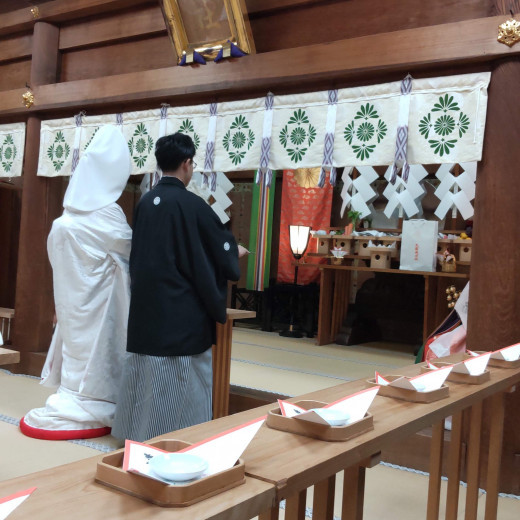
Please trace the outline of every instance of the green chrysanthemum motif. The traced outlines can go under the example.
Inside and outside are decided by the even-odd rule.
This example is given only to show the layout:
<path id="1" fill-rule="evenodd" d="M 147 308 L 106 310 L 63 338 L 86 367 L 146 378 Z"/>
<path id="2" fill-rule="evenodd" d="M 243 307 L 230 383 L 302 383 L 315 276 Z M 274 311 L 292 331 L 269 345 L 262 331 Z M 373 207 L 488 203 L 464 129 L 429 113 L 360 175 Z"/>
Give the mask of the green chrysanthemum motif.
<path id="1" fill-rule="evenodd" d="M 287 149 L 287 151 L 290 157 L 293 162 L 298 162 L 302 160 L 307 150 L 307 148 L 296 148 L 294 149 Z"/>
<path id="2" fill-rule="evenodd" d="M 241 115 L 236 117 L 230 128 L 231 130 L 236 129 L 240 130 L 241 129 L 249 128 L 249 125 L 245 117 L 246 116 Z"/>
<path id="3" fill-rule="evenodd" d="M 69 156 L 71 151 L 69 144 L 65 142 L 65 137 L 62 131 L 58 131 L 56 135 L 53 143 L 47 150 L 47 156 L 51 161 L 53 165 L 56 172 L 59 172 L 65 163 Z"/>
<path id="4" fill-rule="evenodd" d="M 387 131 L 387 126 L 382 120 L 378 120 L 378 125 L 376 130 L 377 140 L 378 144 L 386 135 Z"/>
<path id="5" fill-rule="evenodd" d="M 146 149 L 146 142 L 144 139 L 140 138 L 139 138 L 136 143 L 135 147 L 137 152 L 140 154 L 142 154 Z"/>
<path id="6" fill-rule="evenodd" d="M 356 154 L 356 157 L 361 160 L 367 159 L 370 155 L 375 149 L 375 145 L 367 145 L 363 144 L 359 146 L 355 145 L 351 146 Z"/>
<path id="7" fill-rule="evenodd" d="M 194 127 L 192 122 L 188 119 L 187 119 L 183 121 L 179 129 L 179 132 L 187 134 L 188 133 L 193 133 L 194 131 Z"/>
<path id="8" fill-rule="evenodd" d="M 245 144 L 246 140 L 246 136 L 243 132 L 239 131 L 234 134 L 232 141 L 233 146 L 238 149 L 242 148 Z"/>
<path id="9" fill-rule="evenodd" d="M 374 135 L 375 130 L 373 125 L 370 123 L 366 123 L 366 122 L 361 124 L 357 131 L 357 138 L 361 141 L 365 142 L 370 140 Z"/>
<path id="10" fill-rule="evenodd" d="M 144 123 L 138 123 L 132 137 L 128 142 L 129 149 L 132 159 L 138 168 L 143 168 L 154 147 L 154 139 L 149 135 L 148 130 Z"/>
<path id="11" fill-rule="evenodd" d="M 377 119 L 380 117 L 372 104 L 371 106 L 368 102 L 365 106 L 362 105 L 359 111 L 356 113 L 355 120 L 360 119 L 368 120 L 369 119 Z"/>
<path id="12" fill-rule="evenodd" d="M 347 127 L 345 127 L 344 133 L 344 137 L 348 144 L 352 144 L 352 141 L 355 135 L 355 131 L 354 126 L 355 124 L 353 120 Z"/>
<path id="13" fill-rule="evenodd" d="M 460 109 L 457 102 L 454 101 L 454 97 L 447 94 L 446 93 L 444 97 L 440 97 L 438 102 L 434 104 L 434 107 L 432 108 L 432 112 L 436 112 L 441 111 L 445 113 L 452 110 L 455 111 L 459 111 Z"/>
<path id="14" fill-rule="evenodd" d="M 247 153 L 244 151 L 241 152 L 230 152 L 229 155 L 234 165 L 238 165 L 243 159 Z"/>
<path id="15" fill-rule="evenodd" d="M 317 133 L 316 128 L 312 125 L 306 111 L 301 108 L 294 111 L 293 114 L 279 133 L 279 139 L 280 143 L 287 152 L 291 161 L 298 162 L 302 160 L 309 148 L 315 140 Z"/>
<path id="16" fill-rule="evenodd" d="M 420 133 L 428 142 L 434 153 L 440 156 L 448 155 L 455 147 L 458 141 L 457 136 L 452 134 L 458 131 L 458 138 L 461 138 L 467 131 L 469 127 L 470 121 L 469 117 L 461 111 L 460 107 L 458 102 L 454 100 L 454 96 L 448 93 L 438 98 L 438 102 L 434 104 L 430 112 L 420 120 L 418 127 Z M 435 119 L 432 114 L 436 112 L 443 112 L 440 116 Z M 458 120 L 456 120 L 456 114 L 458 111 Z M 449 114 L 449 112 L 455 112 L 455 114 Z M 447 139 L 448 135 L 453 138 Z"/>
<path id="17" fill-rule="evenodd" d="M 373 104 L 367 103 L 360 106 L 354 118 L 344 129 L 344 139 L 351 147 L 357 158 L 361 160 L 368 159 L 371 153 L 373 153 L 379 143 L 386 137 L 388 130 L 386 123 L 380 117 L 377 110 Z"/>
<path id="18" fill-rule="evenodd" d="M 310 146 L 315 139 L 317 133 L 315 127 L 311 125 L 309 125 L 308 138 L 308 145 Z"/>
<path id="19" fill-rule="evenodd" d="M 444 116 L 439 117 L 435 123 L 434 128 L 435 132 L 439 135 L 443 136 L 448 135 L 454 130 L 455 126 L 455 120 L 451 116 L 447 115 L 442 115 Z"/>
<path id="20" fill-rule="evenodd" d="M 289 119 L 288 124 L 297 124 L 295 125 L 309 124 L 309 120 L 307 115 L 305 111 L 301 109 L 298 109 L 298 110 L 294 112 L 293 116 Z"/>
<path id="21" fill-rule="evenodd" d="M 307 135 L 306 131 L 301 127 L 297 127 L 292 130 L 290 138 L 292 144 L 295 145 L 300 145 L 304 142 Z"/>
<path id="22" fill-rule="evenodd" d="M 14 140 L 11 134 L 7 134 L 4 140 L 1 147 L 0 145 L 0 163 L 5 172 L 11 172 L 12 168 L 17 155 L 17 149 L 14 143 Z"/>
<path id="23" fill-rule="evenodd" d="M 255 135 L 254 133 L 250 128 L 248 132 L 247 146 L 248 150 L 253 146 L 255 139 Z"/>
<path id="24" fill-rule="evenodd" d="M 420 134 L 424 136 L 427 139 L 429 135 L 430 130 L 432 129 L 433 125 L 431 121 L 431 115 L 429 112 L 428 115 L 422 118 L 419 124 L 419 128 Z"/>
<path id="25" fill-rule="evenodd" d="M 465 134 L 469 127 L 469 121 L 470 123 L 469 117 L 465 114 L 461 112 L 459 115 L 459 120 L 456 125 L 458 127 L 459 133 L 459 137 L 461 137 Z"/>
<path id="26" fill-rule="evenodd" d="M 244 115 L 240 115 L 235 118 L 222 139 L 222 143 L 229 157 L 234 165 L 238 165 L 242 162 L 246 155 L 248 150 L 253 146 L 255 139 L 255 134 L 251 128 L 249 123 Z M 245 146 L 247 149 L 242 150 Z"/>
<path id="27" fill-rule="evenodd" d="M 439 140 L 429 140 L 430 147 L 434 149 L 434 153 L 438 154 L 441 156 L 449 154 L 450 150 L 454 148 L 457 141 L 456 139 L 452 140 L 444 140 L 443 138 Z"/>
<path id="28" fill-rule="evenodd" d="M 182 123 L 178 131 L 184 134 L 189 135 L 192 139 L 195 147 L 195 151 L 197 151 L 200 145 L 200 138 L 199 134 L 195 132 L 194 126 L 191 120 L 187 119 L 182 122 Z"/>
<path id="29" fill-rule="evenodd" d="M 280 141 L 283 147 L 285 148 L 287 145 L 289 138 L 288 126 L 286 124 L 285 126 L 280 132 Z"/>
<path id="30" fill-rule="evenodd" d="M 223 145 L 227 152 L 229 150 L 231 144 L 230 139 L 231 141 L 231 133 L 229 129 L 224 136 L 223 141 Z"/>

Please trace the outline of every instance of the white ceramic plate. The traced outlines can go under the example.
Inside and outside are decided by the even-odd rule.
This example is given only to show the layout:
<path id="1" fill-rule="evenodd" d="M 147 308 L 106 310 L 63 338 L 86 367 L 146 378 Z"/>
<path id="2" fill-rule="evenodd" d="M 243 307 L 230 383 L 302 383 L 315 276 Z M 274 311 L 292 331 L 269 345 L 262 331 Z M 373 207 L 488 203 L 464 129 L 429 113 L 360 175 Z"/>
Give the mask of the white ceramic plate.
<path id="1" fill-rule="evenodd" d="M 159 477 L 172 481 L 179 482 L 191 480 L 200 477 L 208 467 L 207 461 L 195 455 L 187 453 L 164 453 L 153 457 L 149 463 L 152 470 Z"/>

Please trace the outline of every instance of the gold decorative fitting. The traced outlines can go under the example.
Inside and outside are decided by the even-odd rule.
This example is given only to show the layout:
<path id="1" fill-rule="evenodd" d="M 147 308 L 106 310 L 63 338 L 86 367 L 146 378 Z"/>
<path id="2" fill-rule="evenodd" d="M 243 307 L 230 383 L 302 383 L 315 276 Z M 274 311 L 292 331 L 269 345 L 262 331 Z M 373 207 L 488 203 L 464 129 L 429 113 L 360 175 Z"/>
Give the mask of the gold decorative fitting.
<path id="1" fill-rule="evenodd" d="M 34 19 L 36 19 L 40 17 L 40 14 L 39 9 L 36 5 L 35 7 L 31 8 L 30 11 Z"/>
<path id="2" fill-rule="evenodd" d="M 33 105 L 35 100 L 34 95 L 30 90 L 28 90 L 22 95 L 23 101 L 23 103 L 26 108 L 29 108 Z"/>
<path id="3" fill-rule="evenodd" d="M 510 19 L 500 25 L 499 26 L 499 33 L 497 38 L 498 42 L 503 43 L 511 47 L 520 40 L 520 23 L 514 19 Z"/>

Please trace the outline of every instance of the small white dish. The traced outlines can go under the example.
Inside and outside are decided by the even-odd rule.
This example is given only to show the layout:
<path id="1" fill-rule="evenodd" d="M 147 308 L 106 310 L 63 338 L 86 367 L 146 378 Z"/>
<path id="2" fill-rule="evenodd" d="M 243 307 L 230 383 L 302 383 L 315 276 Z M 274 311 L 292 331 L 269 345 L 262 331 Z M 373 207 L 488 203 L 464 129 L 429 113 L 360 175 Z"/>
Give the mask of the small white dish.
<path id="1" fill-rule="evenodd" d="M 350 418 L 350 414 L 344 411 L 327 408 L 317 408 L 310 410 L 316 413 L 329 424 L 332 426 L 343 426 L 347 424 Z"/>
<path id="2" fill-rule="evenodd" d="M 201 476 L 208 467 L 207 461 L 200 457 L 189 453 L 164 453 L 153 457 L 149 463 L 150 467 L 155 474 L 160 477 L 169 481 L 180 482 L 192 480 Z"/>

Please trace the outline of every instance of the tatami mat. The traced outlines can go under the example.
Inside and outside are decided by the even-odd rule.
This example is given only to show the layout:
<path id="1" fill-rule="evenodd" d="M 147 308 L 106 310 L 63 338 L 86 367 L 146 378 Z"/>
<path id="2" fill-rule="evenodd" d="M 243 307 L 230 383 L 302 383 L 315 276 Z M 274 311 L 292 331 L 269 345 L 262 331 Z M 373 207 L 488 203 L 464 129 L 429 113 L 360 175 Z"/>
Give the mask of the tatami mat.
<path id="1" fill-rule="evenodd" d="M 375 370 L 388 372 L 395 368 L 413 363 L 414 358 L 410 345 L 374 343 L 357 346 L 328 345 L 317 347 L 314 339 L 305 338 L 299 339 L 282 338 L 277 334 L 235 327 L 233 333 L 231 384 L 289 395 L 298 395 L 363 377 L 372 377 Z M 110 436 L 88 441 L 69 442 L 61 441 L 44 441 L 28 438 L 21 434 L 17 425 L 20 418 L 30 409 L 42 406 L 53 390 L 40 386 L 38 378 L 14 375 L 0 368 L 0 481 L 89 457 L 120 447 L 119 441 Z M 366 472 L 365 520 L 417 520 L 425 517 L 427 492 L 427 476 L 399 469 L 379 465 Z M 520 501 L 514 498 L 500 497 L 498 520 L 519 520 Z M 465 488 L 460 486 L 459 517 L 463 517 L 464 509 Z M 483 520 L 485 495 L 479 499 L 479 520 Z M 337 475 L 337 498 L 342 495 L 342 474 Z M 312 509 L 312 488 L 308 491 L 307 504 L 310 513 Z M 341 512 L 338 501 L 335 508 L 335 516 L 339 519 Z M 444 481 L 441 504 L 445 503 L 446 484 Z M 443 504 L 440 517 L 444 517 Z"/>
<path id="2" fill-rule="evenodd" d="M 325 388 L 356 379 L 373 377 L 376 370 L 388 373 L 393 369 L 413 363 L 414 357 L 409 345 L 389 343 L 371 343 L 360 346 L 345 346 L 335 345 L 317 346 L 314 339 L 305 338 L 295 339 L 282 337 L 277 334 L 236 327 L 233 332 L 231 384 L 293 396 Z"/>

